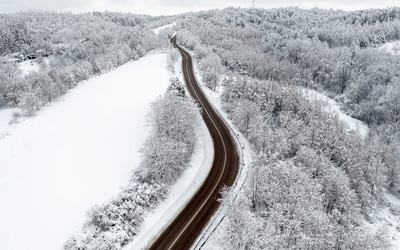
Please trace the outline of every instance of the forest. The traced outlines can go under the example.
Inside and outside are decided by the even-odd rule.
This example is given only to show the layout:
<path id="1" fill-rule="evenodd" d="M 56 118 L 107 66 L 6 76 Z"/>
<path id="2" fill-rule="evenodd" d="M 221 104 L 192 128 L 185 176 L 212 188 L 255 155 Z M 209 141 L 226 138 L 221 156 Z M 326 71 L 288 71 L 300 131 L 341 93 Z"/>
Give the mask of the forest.
<path id="1" fill-rule="evenodd" d="M 227 220 L 227 229 L 219 245 L 223 249 L 388 249 L 392 247 L 383 229 L 372 232 L 364 226 L 374 219 L 375 212 L 385 205 L 386 192 L 399 196 L 399 111 L 400 97 L 398 75 L 399 57 L 394 53 L 378 49 L 381 45 L 399 40 L 399 8 L 350 12 L 314 9 L 306 10 L 291 8 L 270 10 L 229 8 L 222 11 L 207 11 L 185 16 L 179 23 L 185 30 L 178 33 L 178 40 L 193 51 L 202 74 L 202 80 L 212 89 L 221 84 L 224 89 L 221 98 L 225 110 L 238 128 L 251 143 L 254 154 L 250 174 L 243 192 L 235 200 L 236 195 L 225 189 L 222 202 Z M 347 114 L 364 122 L 369 126 L 369 133 L 364 137 L 356 131 L 348 131 L 338 118 L 326 112 L 320 104 L 306 98 L 301 88 L 314 89 L 338 101 Z"/>
<path id="2" fill-rule="evenodd" d="M 398 91 L 398 57 L 389 52 L 385 52 L 377 49 L 380 45 L 400 39 L 400 14 L 398 8 L 349 12 L 317 9 L 305 10 L 294 8 L 267 10 L 229 8 L 220 12 L 216 11 L 202 12 L 186 16 L 179 23 L 184 30 L 178 34 L 183 44 L 194 51 L 205 73 L 203 78 L 210 87 L 218 82 L 221 70 L 219 66 L 215 67 L 210 65 L 221 64 L 230 71 L 261 80 L 270 80 L 317 90 L 325 93 L 343 104 L 343 108 L 349 115 L 363 121 L 376 130 L 390 143 L 398 134 L 398 121 L 399 99 L 390 93 Z M 214 79 L 209 75 L 215 75 Z"/>
<path id="3" fill-rule="evenodd" d="M 31 116 L 47 104 L 58 99 L 79 82 L 106 72 L 128 61 L 137 59 L 153 49 L 170 49 L 168 69 L 175 74 L 173 66 L 179 56 L 168 44 L 168 37 L 176 30 L 178 42 L 192 52 L 203 83 L 212 90 L 223 88 L 221 99 L 224 109 L 236 126 L 250 142 L 253 150 L 253 159 L 243 191 L 234 195 L 230 189 L 222 190 L 222 207 L 227 219 L 227 227 L 218 247 L 225 249 L 392 249 L 384 229 L 372 230 L 365 225 L 372 223 L 376 212 L 387 204 L 384 196 L 388 193 L 400 198 L 400 85 L 398 45 L 391 51 L 382 50 L 381 45 L 397 42 L 400 38 L 400 8 L 374 9 L 349 12 L 337 10 L 286 8 L 266 10 L 258 9 L 227 8 L 170 16 L 156 17 L 104 12 L 82 14 L 35 12 L 0 15 L 0 107 L 18 107 L 22 111 L 14 116 Z M 197 120 L 196 105 L 189 101 L 179 80 L 171 78 L 171 86 L 167 93 L 153 104 L 153 113 L 149 114 L 149 123 L 154 129 L 143 147 L 141 168 L 132 175 L 132 182 L 113 200 L 88 212 L 88 221 L 81 232 L 66 242 L 65 249 L 119 249 L 132 239 L 143 217 L 143 212 L 156 206 L 166 195 L 166 185 L 172 185 L 184 170 L 195 146 L 195 125 L 188 122 Z M 339 119 L 326 111 L 322 105 L 307 98 L 301 90 L 305 88 L 318 91 L 337 101 L 344 112 L 368 125 L 369 131 L 364 137 L 357 131 L 348 130 Z M 24 76 L 18 66 L 18 60 L 24 60 L 34 53 L 41 70 Z M 157 36 L 150 29 L 176 22 L 175 27 L 166 29 Z M 177 127 L 174 119 L 187 120 L 187 126 Z M 164 144 L 180 152 L 166 151 Z"/>

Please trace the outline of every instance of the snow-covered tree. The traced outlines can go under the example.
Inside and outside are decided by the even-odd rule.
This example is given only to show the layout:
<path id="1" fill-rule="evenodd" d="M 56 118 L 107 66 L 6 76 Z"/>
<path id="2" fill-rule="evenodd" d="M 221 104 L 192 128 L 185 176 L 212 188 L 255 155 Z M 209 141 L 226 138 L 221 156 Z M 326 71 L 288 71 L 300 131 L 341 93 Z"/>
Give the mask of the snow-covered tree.
<path id="1" fill-rule="evenodd" d="M 214 54 L 210 54 L 205 57 L 199 62 L 199 68 L 201 72 L 202 81 L 206 84 L 206 86 L 215 91 L 218 84 L 219 84 L 221 77 L 222 71 L 222 67 L 220 58 Z"/>

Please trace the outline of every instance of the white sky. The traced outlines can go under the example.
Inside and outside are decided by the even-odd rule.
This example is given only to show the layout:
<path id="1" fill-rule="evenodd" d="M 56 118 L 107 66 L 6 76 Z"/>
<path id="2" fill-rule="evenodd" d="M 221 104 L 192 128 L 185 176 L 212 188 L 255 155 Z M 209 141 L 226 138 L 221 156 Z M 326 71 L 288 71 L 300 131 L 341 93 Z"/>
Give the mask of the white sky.
<path id="1" fill-rule="evenodd" d="M 213 9 L 221 9 L 229 6 L 247 8 L 253 6 L 253 0 L 200 0 L 196 1 L 180 0 L 87 0 L 0 0 L 0 13 L 7 13 L 20 11 L 33 10 L 70 11 L 77 13 L 95 11 L 114 11 L 126 13 L 146 14 L 157 15 L 167 15 L 193 11 Z M 399 0 L 277 0 L 255 0 L 255 7 L 262 8 L 272 8 L 293 6 L 297 6 L 301 8 L 311 8 L 316 7 L 330 9 L 337 9 L 350 10 L 376 8 L 383 8 L 396 6 L 400 6 Z"/>

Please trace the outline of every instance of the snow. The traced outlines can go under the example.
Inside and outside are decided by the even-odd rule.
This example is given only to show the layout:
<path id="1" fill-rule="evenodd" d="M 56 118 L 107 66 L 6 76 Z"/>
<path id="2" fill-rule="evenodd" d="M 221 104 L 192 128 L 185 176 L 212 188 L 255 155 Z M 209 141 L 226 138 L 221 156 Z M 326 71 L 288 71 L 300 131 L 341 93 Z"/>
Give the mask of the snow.
<path id="1" fill-rule="evenodd" d="M 23 77 L 31 72 L 35 72 L 39 70 L 39 66 L 36 60 L 26 60 L 19 63 L 18 62 L 19 67 L 22 71 Z"/>
<path id="2" fill-rule="evenodd" d="M 398 249 L 400 245 L 400 199 L 389 193 L 385 193 L 382 200 L 384 204 L 381 208 L 377 210 L 376 214 L 373 215 L 371 223 L 367 225 L 372 231 L 376 232 L 379 230 L 384 229 L 387 237 L 389 241 L 394 247 L 395 245 Z"/>
<path id="3" fill-rule="evenodd" d="M 172 22 L 174 23 L 169 24 L 153 29 L 152 31 L 157 35 L 159 34 L 161 30 L 168 28 L 174 28 L 172 27 L 176 26 L 176 22 Z"/>
<path id="4" fill-rule="evenodd" d="M 380 47 L 379 48 L 380 52 L 381 51 L 389 52 L 395 54 L 400 54 L 400 41 L 394 41 L 396 42 L 392 42 L 386 43 Z"/>
<path id="5" fill-rule="evenodd" d="M 302 90 L 305 94 L 310 100 L 318 102 L 322 104 L 326 111 L 338 117 L 339 120 L 343 122 L 347 126 L 349 130 L 353 130 L 358 132 L 364 137 L 366 136 L 369 130 L 368 126 L 366 124 L 359 120 L 351 117 L 341 111 L 340 106 L 336 101 L 328 97 L 321 93 L 314 90 L 306 89 L 303 88 Z"/>
<path id="6" fill-rule="evenodd" d="M 19 62 L 19 66 L 23 73 L 23 75 L 27 75 L 29 72 L 33 71 L 37 71 L 39 70 L 39 66 L 36 61 L 37 60 L 27 60 L 20 63 Z"/>
<path id="7" fill-rule="evenodd" d="M 21 249 L 42 250 L 61 249 L 63 244 L 71 235 L 82 227 L 86 219 L 86 213 L 94 204 L 101 204 L 119 193 L 121 187 L 127 184 L 131 172 L 140 162 L 138 151 L 147 135 L 146 130 L 146 115 L 149 110 L 151 102 L 158 96 L 164 93 L 168 85 L 169 76 L 166 69 L 166 54 L 153 54 L 134 62 L 130 62 L 107 74 L 92 79 L 78 86 L 67 94 L 63 100 L 45 108 L 34 117 L 25 120 L 18 124 L 8 125 L 7 120 L 13 110 L 0 110 L 0 128 L 8 134 L 0 140 L 0 201 L 0 249 L 7 250 Z"/>
<path id="8" fill-rule="evenodd" d="M 12 119 L 12 114 L 15 112 L 20 112 L 20 110 L 16 108 L 3 108 L 5 109 L 0 109 L 0 140 L 4 138 L 5 136 L 9 135 L 10 132 L 9 132 L 12 127 L 10 124 L 9 124 Z"/>

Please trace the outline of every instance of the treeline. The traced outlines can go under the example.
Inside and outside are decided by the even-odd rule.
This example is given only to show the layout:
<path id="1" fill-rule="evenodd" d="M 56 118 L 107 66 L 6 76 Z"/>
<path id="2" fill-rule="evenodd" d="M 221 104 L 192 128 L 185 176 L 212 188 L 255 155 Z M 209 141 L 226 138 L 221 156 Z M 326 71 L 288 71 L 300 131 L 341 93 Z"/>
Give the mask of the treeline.
<path id="1" fill-rule="evenodd" d="M 131 60 L 136 60 L 151 50 L 165 46 L 166 37 L 156 36 L 149 27 L 162 21 L 160 17 L 155 17 L 107 12 L 98 12 L 83 14 L 44 12 L 20 12 L 13 14 L 0 14 L 0 107 L 18 107 L 22 109 L 23 115 L 30 116 L 51 101 L 56 100 L 79 82 L 94 76 L 111 70 Z M 26 60 L 27 56 L 35 58 L 40 68 L 39 71 L 23 75 L 20 69 L 19 61 Z"/>
<path id="2" fill-rule="evenodd" d="M 341 102 L 345 111 L 352 116 L 363 121 L 380 133 L 389 144 L 400 140 L 400 114 L 399 89 L 398 56 L 378 49 L 384 43 L 400 40 L 400 8 L 391 8 L 350 12 L 318 9 L 306 10 L 295 8 L 288 8 L 268 10 L 260 9 L 240 9 L 228 8 L 223 10 L 216 10 L 187 14 L 180 17 L 176 27 L 181 27 L 182 31 L 178 32 L 179 40 L 183 45 L 192 50 L 200 57 L 206 53 L 208 58 L 218 57 L 226 69 L 261 80 L 269 80 L 307 87 L 323 92 Z M 199 64 L 207 66 L 215 59 Z"/>
<path id="3" fill-rule="evenodd" d="M 260 81 L 236 75 L 227 79 L 221 99 L 225 110 L 238 128 L 249 140 L 255 155 L 244 190 L 236 199 L 236 194 L 225 191 L 223 202 L 224 209 L 227 220 L 227 229 L 219 242 L 222 249 L 387 249 L 391 248 L 383 231 L 373 232 L 364 224 L 378 207 L 386 190 L 399 190 L 400 170 L 398 165 L 400 152 L 398 148 L 382 142 L 378 136 L 372 132 L 364 139 L 354 131 L 347 131 L 338 118 L 326 113 L 321 105 L 308 100 L 298 88 L 271 81 Z"/>
<path id="4" fill-rule="evenodd" d="M 151 104 L 151 110 L 148 116 L 148 124 L 152 129 L 141 150 L 142 159 L 140 165 L 133 173 L 128 185 L 122 189 L 119 196 L 102 205 L 94 206 L 88 213 L 88 219 L 81 231 L 74 235 L 65 243 L 64 248 L 69 250 L 102 249 L 120 249 L 133 239 L 138 232 L 140 226 L 148 212 L 156 207 L 168 194 L 171 187 L 188 167 L 191 156 L 195 149 L 197 140 L 196 131 L 200 118 L 198 106 L 186 96 L 184 86 L 176 79 L 171 79 L 171 84 L 166 94 Z"/>

